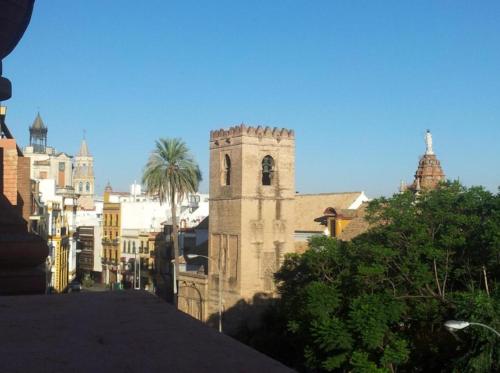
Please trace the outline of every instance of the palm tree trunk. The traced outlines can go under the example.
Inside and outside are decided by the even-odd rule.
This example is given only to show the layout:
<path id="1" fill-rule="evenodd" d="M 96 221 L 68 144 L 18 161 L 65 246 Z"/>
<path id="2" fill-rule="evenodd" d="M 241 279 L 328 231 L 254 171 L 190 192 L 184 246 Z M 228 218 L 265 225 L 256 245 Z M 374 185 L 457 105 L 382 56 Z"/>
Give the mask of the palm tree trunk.
<path id="1" fill-rule="evenodd" d="M 178 235 L 177 223 L 176 208 L 176 202 L 175 193 L 172 189 L 171 194 L 171 202 L 170 200 L 171 205 L 172 225 L 173 250 L 173 254 L 175 266 L 176 282 L 179 274 L 179 258 Z M 174 303 L 177 307 L 178 303 L 178 293 L 179 289 L 176 285 L 177 289 L 177 293 L 174 296 Z"/>

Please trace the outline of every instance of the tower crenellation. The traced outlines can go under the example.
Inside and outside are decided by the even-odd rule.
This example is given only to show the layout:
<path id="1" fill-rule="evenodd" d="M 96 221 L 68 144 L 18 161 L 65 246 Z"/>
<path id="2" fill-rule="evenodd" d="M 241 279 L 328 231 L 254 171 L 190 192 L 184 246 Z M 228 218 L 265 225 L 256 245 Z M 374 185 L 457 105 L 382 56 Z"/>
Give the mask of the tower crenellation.
<path id="1" fill-rule="evenodd" d="M 241 125 L 233 126 L 227 129 L 223 129 L 215 130 L 210 132 L 210 139 L 213 141 L 236 137 L 244 135 L 248 136 L 259 137 L 274 138 L 278 140 L 283 138 L 287 138 L 294 139 L 294 131 L 288 129 L 275 127 L 263 126 L 248 126 L 244 124 L 239 124 Z"/>

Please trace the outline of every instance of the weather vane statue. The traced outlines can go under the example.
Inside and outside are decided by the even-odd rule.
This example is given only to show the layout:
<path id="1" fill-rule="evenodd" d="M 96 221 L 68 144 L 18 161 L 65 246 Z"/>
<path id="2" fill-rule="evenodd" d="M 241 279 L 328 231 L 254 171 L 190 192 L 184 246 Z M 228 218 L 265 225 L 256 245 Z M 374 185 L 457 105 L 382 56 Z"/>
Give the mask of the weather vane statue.
<path id="1" fill-rule="evenodd" d="M 427 129 L 425 137 L 426 147 L 426 155 L 434 155 L 433 148 L 433 144 L 432 135 L 429 129 Z"/>

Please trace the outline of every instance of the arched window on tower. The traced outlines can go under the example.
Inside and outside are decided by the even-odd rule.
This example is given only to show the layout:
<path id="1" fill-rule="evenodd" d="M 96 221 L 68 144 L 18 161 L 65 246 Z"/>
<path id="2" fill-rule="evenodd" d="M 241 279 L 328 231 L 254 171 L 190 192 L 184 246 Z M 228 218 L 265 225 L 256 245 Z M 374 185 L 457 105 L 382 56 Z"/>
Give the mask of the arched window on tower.
<path id="1" fill-rule="evenodd" d="M 90 192 L 90 183 L 88 182 L 86 182 L 86 192 Z"/>
<path id="2" fill-rule="evenodd" d="M 224 176 L 223 181 L 224 185 L 228 186 L 231 185 L 231 160 L 228 154 L 226 154 L 224 158 Z"/>
<path id="3" fill-rule="evenodd" d="M 266 155 L 268 156 L 265 156 L 262 162 L 262 185 L 267 186 L 272 185 L 274 170 L 274 160 L 270 155 Z"/>
<path id="4" fill-rule="evenodd" d="M 82 192 L 83 190 L 83 182 L 79 182 L 79 192 Z"/>

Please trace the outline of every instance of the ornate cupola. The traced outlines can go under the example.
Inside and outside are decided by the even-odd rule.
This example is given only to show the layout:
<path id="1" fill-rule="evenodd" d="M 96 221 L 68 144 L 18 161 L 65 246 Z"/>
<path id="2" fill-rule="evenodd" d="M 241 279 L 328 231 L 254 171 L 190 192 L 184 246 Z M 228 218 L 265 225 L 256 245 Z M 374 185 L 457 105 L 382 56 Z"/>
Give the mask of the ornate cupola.
<path id="1" fill-rule="evenodd" d="M 436 188 L 439 183 L 445 180 L 445 175 L 441 167 L 440 161 L 437 158 L 433 150 L 433 141 L 431 131 L 427 130 L 425 135 L 426 151 L 424 155 L 420 158 L 418 167 L 415 175 L 414 182 L 408 186 L 408 189 L 418 192 L 422 190 L 428 190 Z"/>
<path id="2" fill-rule="evenodd" d="M 38 112 L 37 115 L 31 127 L 29 127 L 30 139 L 30 144 L 33 148 L 33 153 L 45 153 L 47 144 L 47 138 L 48 128 L 44 124 L 42 118 Z"/>

